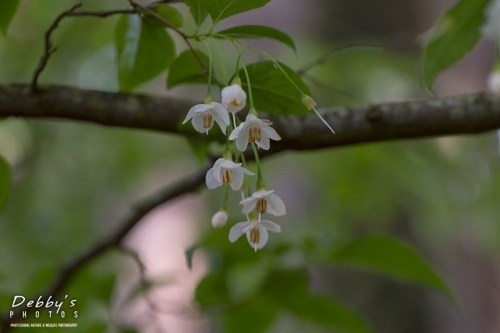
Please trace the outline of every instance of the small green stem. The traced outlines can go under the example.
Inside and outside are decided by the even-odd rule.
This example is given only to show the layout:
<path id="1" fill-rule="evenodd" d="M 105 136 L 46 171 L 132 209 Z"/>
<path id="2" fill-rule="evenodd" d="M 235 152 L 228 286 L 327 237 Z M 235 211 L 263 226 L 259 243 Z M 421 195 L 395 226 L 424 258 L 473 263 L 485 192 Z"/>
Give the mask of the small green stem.
<path id="1" fill-rule="evenodd" d="M 243 60 L 242 63 L 242 67 L 245 73 L 245 74 L 247 81 L 249 95 L 250 107 L 250 111 L 255 110 L 253 98 L 252 90 L 251 86 L 250 77 L 245 64 Z"/>

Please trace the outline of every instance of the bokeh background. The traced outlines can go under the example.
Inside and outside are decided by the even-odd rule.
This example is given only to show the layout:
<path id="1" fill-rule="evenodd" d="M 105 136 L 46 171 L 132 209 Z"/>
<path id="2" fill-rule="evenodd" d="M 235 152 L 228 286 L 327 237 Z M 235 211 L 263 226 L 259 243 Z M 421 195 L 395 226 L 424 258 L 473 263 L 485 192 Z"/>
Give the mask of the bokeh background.
<path id="1" fill-rule="evenodd" d="M 500 332 L 500 289 L 499 238 L 500 157 L 496 133 L 477 136 L 455 137 L 385 143 L 310 152 L 286 152 L 265 160 L 263 169 L 269 189 L 274 188 L 288 206 L 288 215 L 274 219 L 282 225 L 283 233 L 271 237 L 268 249 L 254 255 L 243 239 L 235 245 L 220 247 L 229 253 L 240 247 L 255 257 L 248 263 L 277 261 L 288 266 L 306 266 L 312 277 L 311 288 L 346 304 L 362 313 L 377 333 L 445 333 Z M 36 295 L 54 278 L 58 268 L 115 230 L 133 203 L 200 166 L 184 139 L 176 136 L 137 130 L 120 129 L 56 120 L 50 121 L 7 119 L 0 123 L 0 152 L 12 165 L 13 183 L 8 202 L 0 217 L 0 308 L 5 311 L 15 294 Z M 420 85 L 421 46 L 427 30 L 453 2 L 448 0 L 308 0 L 274 0 L 264 8 L 229 19 L 222 25 L 265 24 L 284 30 L 296 39 L 299 55 L 268 41 L 251 42 L 297 69 L 333 49 L 349 45 L 354 46 L 331 54 L 325 63 L 309 71 L 305 77 L 322 107 L 398 101 L 431 96 Z M 125 241 L 136 251 L 147 266 L 146 274 L 152 285 L 146 292 L 160 310 L 150 310 L 138 285 L 139 271 L 132 259 L 118 252 L 110 252 L 85 269 L 65 293 L 78 300 L 80 315 L 78 332 L 129 332 L 123 327 L 136 327 L 142 332 L 220 332 L 219 311 L 201 312 L 194 301 L 194 290 L 206 271 L 227 270 L 234 286 L 250 286 L 256 271 L 267 269 L 265 264 L 242 270 L 237 261 L 221 264 L 212 252 L 200 250 L 194 254 L 192 270 L 187 267 L 184 252 L 201 238 L 214 237 L 225 243 L 228 228 L 212 231 L 210 221 L 212 214 L 220 208 L 223 190 L 189 195 L 164 205 L 147 216 Z M 462 318 L 441 295 L 421 287 L 398 283 L 375 274 L 322 263 L 316 253 L 345 241 L 367 234 L 392 234 L 414 245 L 451 286 L 463 308 Z M 43 74 L 41 82 L 117 91 L 115 53 L 111 42 L 117 17 L 103 19 L 91 18 L 65 19 L 52 40 L 59 48 Z M 23 0 L 6 36 L 0 36 L 0 83 L 28 83 L 42 52 L 44 32 L 59 13 L 69 8 L 74 1 L 46 0 Z M 471 55 L 440 77 L 434 87 L 436 95 L 453 95 L 483 91 L 494 59 L 494 42 L 484 40 Z M 204 98 L 205 87 L 183 87 L 165 91 L 165 73 L 139 89 L 140 93 Z M 323 332 L 330 331 L 283 312 L 268 332 Z M 85 10 L 127 8 L 126 0 L 84 0 Z M 237 198 L 232 198 L 232 223 L 239 222 Z M 188 18 L 188 12 L 182 4 L 175 4 Z M 250 55 L 246 61 L 260 60 L 259 56 Z M 227 63 L 234 61 L 227 51 Z M 186 19 L 188 32 L 193 23 Z"/>

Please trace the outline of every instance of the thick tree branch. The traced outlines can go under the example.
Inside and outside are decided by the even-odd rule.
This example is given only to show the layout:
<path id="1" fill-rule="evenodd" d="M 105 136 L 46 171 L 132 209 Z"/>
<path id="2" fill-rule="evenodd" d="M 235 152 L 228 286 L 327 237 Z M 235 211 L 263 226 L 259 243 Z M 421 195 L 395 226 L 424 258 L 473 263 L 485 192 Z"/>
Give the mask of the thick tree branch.
<path id="1" fill-rule="evenodd" d="M 487 94 L 469 95 L 344 108 L 332 108 L 325 114 L 325 118 L 337 132 L 334 136 L 315 115 L 306 116 L 270 117 L 283 140 L 278 142 L 273 142 L 271 153 L 287 150 L 311 150 L 371 142 L 450 135 L 482 133 L 500 128 L 500 98 Z M 181 134 L 181 129 L 187 129 L 191 126 L 179 126 L 190 107 L 199 102 L 166 97 L 146 96 L 88 90 L 57 86 L 45 86 L 38 94 L 32 94 L 29 85 L 0 85 L 0 117 L 53 118 L 68 119 L 96 123 L 102 125 L 154 130 L 168 133 Z"/>
<path id="2" fill-rule="evenodd" d="M 204 181 L 208 167 L 201 169 L 158 192 L 158 193 L 140 203 L 133 208 L 132 212 L 117 230 L 117 231 L 98 243 L 82 254 L 74 259 L 61 269 L 56 278 L 48 288 L 40 294 L 46 299 L 50 295 L 54 300 L 62 292 L 80 270 L 88 264 L 109 250 L 115 248 L 120 249 L 123 241 L 129 233 L 147 214 L 157 207 L 186 193 L 195 191 Z M 19 318 L 11 318 L 5 317 L 0 319 L 0 332 L 8 332 L 10 328 L 10 322 Z"/>

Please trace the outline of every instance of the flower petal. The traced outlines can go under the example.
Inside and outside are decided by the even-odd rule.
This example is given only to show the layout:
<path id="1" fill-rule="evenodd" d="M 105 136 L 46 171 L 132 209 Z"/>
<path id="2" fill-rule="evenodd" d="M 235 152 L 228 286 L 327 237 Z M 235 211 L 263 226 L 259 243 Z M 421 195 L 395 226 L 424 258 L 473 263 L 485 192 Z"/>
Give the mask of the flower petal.
<path id="1" fill-rule="evenodd" d="M 255 209 L 257 203 L 257 199 L 253 198 L 252 196 L 241 201 L 240 204 L 241 205 L 243 206 L 242 209 L 243 214 L 248 214 Z"/>
<path id="2" fill-rule="evenodd" d="M 243 152 L 247 149 L 248 143 L 249 126 L 244 126 L 238 134 L 235 141 L 236 142 L 236 146 L 238 150 Z"/>
<path id="3" fill-rule="evenodd" d="M 264 198 L 274 193 L 274 190 L 260 190 L 253 193 L 252 196 L 253 197 L 258 198 L 256 199 Z"/>
<path id="4" fill-rule="evenodd" d="M 257 229 L 259 233 L 258 242 L 256 243 L 252 243 L 251 241 L 250 234 L 251 236 L 251 231 L 246 232 L 247 239 L 249 243 L 252 247 L 256 251 L 263 248 L 267 243 L 269 238 L 267 229 L 260 225 L 257 225 L 255 228 Z"/>
<path id="5" fill-rule="evenodd" d="M 261 131 L 261 139 L 255 143 L 259 146 L 259 147 L 265 150 L 269 150 L 270 146 L 270 140 L 268 135 L 265 131 Z"/>
<path id="6" fill-rule="evenodd" d="M 229 140 L 235 140 L 238 136 L 240 132 L 243 128 L 245 124 L 244 122 L 242 123 L 232 131 L 230 135 Z"/>
<path id="7" fill-rule="evenodd" d="M 222 164 L 226 161 L 224 158 L 220 158 L 214 163 L 213 170 L 214 176 L 218 183 L 222 184 L 222 172 L 223 172 L 222 168 Z"/>
<path id="8" fill-rule="evenodd" d="M 266 125 L 264 125 L 263 127 L 262 125 L 262 130 L 267 134 L 270 139 L 277 141 L 281 140 L 281 139 L 280 135 L 276 132 L 276 130 L 270 126 Z"/>
<path id="9" fill-rule="evenodd" d="M 268 204 L 267 207 L 267 212 L 275 216 L 282 216 L 286 214 L 286 208 L 284 203 L 278 195 L 274 194 L 270 194 L 266 199 Z"/>
<path id="10" fill-rule="evenodd" d="M 242 168 L 240 168 L 232 170 L 232 174 L 233 178 L 230 185 L 233 190 L 236 191 L 240 190 L 243 184 L 244 180 L 244 175 L 242 170 L 239 170 Z"/>
<path id="11" fill-rule="evenodd" d="M 227 125 L 223 122 L 223 121 L 218 115 L 214 115 L 214 119 L 215 121 L 219 126 L 224 135 L 226 134 Z"/>
<path id="12" fill-rule="evenodd" d="M 213 102 L 209 105 L 211 105 L 213 110 L 214 110 L 214 115 L 220 118 L 227 127 L 230 123 L 230 120 L 228 112 L 226 108 L 221 104 L 216 102 Z"/>
<path id="13" fill-rule="evenodd" d="M 281 231 L 281 227 L 277 223 L 267 220 L 261 220 L 260 225 L 266 229 L 272 232 L 276 233 L 280 233 Z"/>
<path id="14" fill-rule="evenodd" d="M 229 236 L 229 238 L 228 236 L 230 242 L 233 243 L 239 238 L 243 235 L 244 231 L 243 230 L 248 226 L 249 222 L 240 222 L 236 224 L 230 229 Z"/>
<path id="15" fill-rule="evenodd" d="M 197 113 L 199 114 L 194 115 L 192 122 L 193 126 L 195 130 L 201 133 L 206 133 L 213 125 L 208 128 L 204 128 L 203 123 L 203 119 L 204 115 L 201 113 Z"/>
<path id="16" fill-rule="evenodd" d="M 184 124 L 187 122 L 198 113 L 206 111 L 210 106 L 206 104 L 200 104 L 193 106 L 188 112 L 188 113 L 185 119 L 182 124 Z"/>
<path id="17" fill-rule="evenodd" d="M 222 185 L 222 182 L 216 180 L 216 179 L 214 176 L 214 168 L 212 168 L 208 170 L 205 178 L 207 187 L 210 189 L 214 189 Z"/>

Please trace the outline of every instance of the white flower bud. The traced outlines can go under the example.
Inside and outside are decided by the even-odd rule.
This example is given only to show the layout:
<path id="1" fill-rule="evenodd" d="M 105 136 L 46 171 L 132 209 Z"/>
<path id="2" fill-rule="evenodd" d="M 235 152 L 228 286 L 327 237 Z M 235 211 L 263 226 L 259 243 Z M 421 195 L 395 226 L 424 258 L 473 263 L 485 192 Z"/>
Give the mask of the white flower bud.
<path id="1" fill-rule="evenodd" d="M 495 72 L 491 73 L 488 79 L 488 90 L 492 93 L 496 95 L 500 95 L 500 71 L 493 71 Z"/>
<path id="2" fill-rule="evenodd" d="M 236 84 L 231 84 L 233 85 L 228 86 L 223 89 L 221 93 L 222 99 L 222 105 L 231 113 L 236 113 L 240 111 L 245 107 L 246 103 L 247 96 L 245 92 L 240 85 Z"/>
<path id="3" fill-rule="evenodd" d="M 211 222 L 213 227 L 216 228 L 221 228 L 225 226 L 227 222 L 228 218 L 228 215 L 226 211 L 221 210 L 221 211 L 216 212 L 213 216 Z"/>

